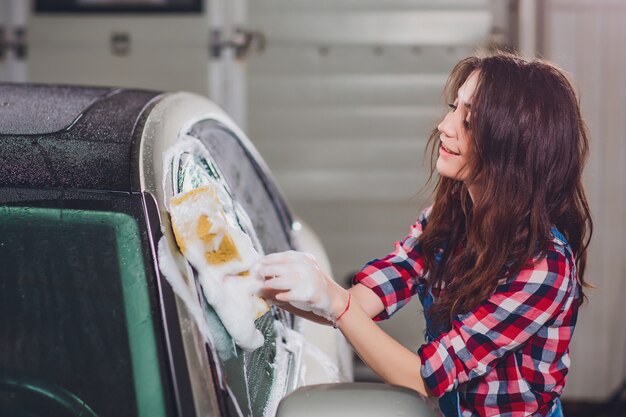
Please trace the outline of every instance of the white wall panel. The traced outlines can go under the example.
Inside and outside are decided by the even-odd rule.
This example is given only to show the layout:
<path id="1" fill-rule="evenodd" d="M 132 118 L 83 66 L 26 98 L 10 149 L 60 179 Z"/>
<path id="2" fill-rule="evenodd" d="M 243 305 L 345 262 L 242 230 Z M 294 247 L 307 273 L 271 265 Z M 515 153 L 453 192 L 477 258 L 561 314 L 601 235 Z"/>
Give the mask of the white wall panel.
<path id="1" fill-rule="evenodd" d="M 309 169 L 321 168 L 326 169 L 337 167 L 350 171 L 362 171 L 365 162 L 371 170 L 389 169 L 388 163 L 398 164 L 402 166 L 413 166 L 416 158 L 420 156 L 426 143 L 426 138 L 422 141 L 415 138 L 393 138 L 381 138 L 363 139 L 353 138 L 341 139 L 317 140 L 315 146 L 311 146 L 304 141 L 295 141 L 286 143 L 271 153 L 266 160 L 269 164 L 279 166 L 283 169 L 296 170 L 300 168 Z M 298 159 L 291 157 L 295 155 L 306 155 L 306 158 Z"/>
<path id="2" fill-rule="evenodd" d="M 288 140 L 314 140 L 318 138 L 350 138 L 354 137 L 375 138 L 397 137 L 401 136 L 405 138 L 428 134 L 430 130 L 424 132 L 424 128 L 433 125 L 442 112 L 438 107 L 412 106 L 332 106 L 298 107 L 295 104 L 289 107 L 271 108 L 266 101 L 264 107 L 256 110 L 250 116 L 250 123 L 255 123 L 261 131 L 264 135 L 257 135 L 254 142 L 264 143 L 267 139 L 274 143 L 281 138 Z"/>
<path id="3" fill-rule="evenodd" d="M 417 43 L 411 46 L 403 45 L 387 45 L 383 47 L 376 43 L 366 45 L 342 45 L 334 44 L 306 45 L 274 45 L 270 44 L 262 54 L 254 56 L 251 65 L 252 76 L 273 75 L 277 77 L 289 75 L 352 75 L 412 75 L 419 74 L 442 73 L 442 67 L 451 67 L 459 59 L 471 54 L 474 45 L 453 45 L 445 47 Z"/>
<path id="4" fill-rule="evenodd" d="M 623 319 L 624 303 L 626 296 L 626 257 L 622 254 L 626 243 L 626 145 L 624 141 L 626 97 L 626 78 L 623 73 L 626 66 L 626 50 L 623 45 L 626 40 L 626 3 L 622 1 L 592 0 L 551 0 L 545 5 L 544 55 L 571 72 L 580 91 L 583 115 L 588 123 L 591 135 L 591 154 L 585 175 L 585 181 L 595 225 L 594 236 L 591 244 L 586 278 L 598 288 L 586 290 L 590 301 L 582 308 L 572 346 L 572 368 L 566 390 L 566 396 L 599 400 L 606 399 L 626 379 L 626 326 Z"/>
<path id="5" fill-rule="evenodd" d="M 275 44 L 317 44 L 321 43 L 342 44 L 412 45 L 418 43 L 433 45 L 454 45 L 471 43 L 484 37 L 485 30 L 491 23 L 491 16 L 488 10 L 418 10 L 390 11 L 386 10 L 364 11 L 348 11 L 343 13 L 329 12 L 309 12 L 305 14 L 297 11 L 291 12 L 281 11 L 280 16 L 270 11 L 265 11 L 257 6 L 253 21 L 255 27 L 272 28 L 266 35 L 269 42 Z"/>
<path id="6" fill-rule="evenodd" d="M 37 14 L 33 12 L 29 17 L 28 81 L 36 82 L 79 84 L 145 88 L 163 90 L 182 90 L 208 94 L 208 20 L 206 13 L 189 15 L 101 15 Z M 125 55 L 112 54 L 111 39 L 115 33 L 128 34 L 130 41 L 129 53 Z"/>
<path id="7" fill-rule="evenodd" d="M 441 96 L 442 85 L 446 82 L 446 76 L 442 74 L 365 74 L 357 75 L 343 74 L 315 75 L 303 74 L 301 75 L 260 75 L 255 78 L 255 83 L 249 90 L 250 97 L 249 105 L 262 107 L 263 97 L 271 96 L 273 101 L 277 107 L 289 107 L 295 104 L 299 106 L 357 106 L 361 103 L 374 102 L 379 106 L 397 106 L 400 102 L 415 105 L 431 105 L 437 102 Z"/>

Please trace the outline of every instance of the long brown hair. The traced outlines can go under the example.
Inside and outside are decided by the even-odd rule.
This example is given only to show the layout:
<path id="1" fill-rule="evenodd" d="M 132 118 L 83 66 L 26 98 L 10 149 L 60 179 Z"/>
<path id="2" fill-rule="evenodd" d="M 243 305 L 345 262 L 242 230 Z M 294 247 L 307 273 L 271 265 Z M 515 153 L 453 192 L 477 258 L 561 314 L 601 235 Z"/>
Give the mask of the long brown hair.
<path id="1" fill-rule="evenodd" d="M 470 161 L 470 181 L 480 181 L 481 194 L 472 202 L 466 183 L 445 177 L 438 177 L 435 189 L 435 200 L 428 224 L 420 238 L 425 257 L 428 282 L 434 289 L 445 289 L 430 310 L 434 321 L 449 328 L 453 317 L 469 311 L 491 295 L 500 279 L 513 276 L 535 259 L 541 259 L 550 240 L 550 230 L 553 224 L 565 236 L 573 251 L 582 292 L 587 251 L 593 226 L 581 179 L 583 168 L 588 152 L 588 134 L 580 113 L 578 98 L 565 73 L 553 64 L 539 60 L 526 60 L 508 53 L 499 53 L 490 56 L 465 58 L 455 66 L 443 92 L 452 103 L 458 90 L 471 74 L 477 70 L 478 81 L 471 105 L 469 132 L 473 145 L 473 156 Z M 435 129 L 431 135 L 427 149 L 431 150 L 431 179 L 433 174 L 440 133 Z"/>

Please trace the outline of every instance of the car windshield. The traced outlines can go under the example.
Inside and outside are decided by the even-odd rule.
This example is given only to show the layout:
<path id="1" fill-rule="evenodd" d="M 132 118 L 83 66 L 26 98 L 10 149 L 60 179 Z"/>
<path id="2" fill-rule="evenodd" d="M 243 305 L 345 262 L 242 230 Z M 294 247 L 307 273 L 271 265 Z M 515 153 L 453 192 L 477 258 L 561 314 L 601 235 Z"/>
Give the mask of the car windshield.
<path id="1" fill-rule="evenodd" d="M 109 416 L 142 416 L 160 417 L 166 415 L 149 290 L 150 283 L 146 278 L 140 232 L 135 219 L 128 214 L 118 212 L 34 207 L 0 207 L 0 263 L 2 269 L 0 287 L 0 415 Z"/>

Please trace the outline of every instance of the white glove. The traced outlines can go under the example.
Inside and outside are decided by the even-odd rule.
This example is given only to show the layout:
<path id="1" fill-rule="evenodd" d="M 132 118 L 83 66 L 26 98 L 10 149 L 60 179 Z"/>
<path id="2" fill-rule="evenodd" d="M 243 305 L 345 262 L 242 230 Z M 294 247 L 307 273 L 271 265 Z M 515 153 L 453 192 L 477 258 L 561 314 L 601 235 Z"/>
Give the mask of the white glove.
<path id="1" fill-rule="evenodd" d="M 314 256 L 306 253 L 294 251 L 285 252 L 271 254 L 262 258 L 259 263 L 258 273 L 265 278 L 264 285 L 266 289 L 282 291 L 274 295 L 277 301 L 287 302 L 300 310 L 309 311 L 334 323 L 339 310 L 343 309 L 343 300 L 342 293 L 347 292 L 323 272 Z"/>

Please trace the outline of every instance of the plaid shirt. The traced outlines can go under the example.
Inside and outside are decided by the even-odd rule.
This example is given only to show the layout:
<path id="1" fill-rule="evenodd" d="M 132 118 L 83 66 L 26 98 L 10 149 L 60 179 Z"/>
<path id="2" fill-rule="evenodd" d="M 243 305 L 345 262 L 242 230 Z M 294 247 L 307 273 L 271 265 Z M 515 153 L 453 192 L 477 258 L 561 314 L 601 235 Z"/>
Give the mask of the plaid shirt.
<path id="1" fill-rule="evenodd" d="M 469 312 L 455 317 L 450 331 L 421 346 L 418 351 L 422 364 L 421 373 L 428 386 L 437 397 L 450 390 L 458 389 L 462 416 L 546 416 L 563 389 L 570 362 L 569 345 L 576 321 L 579 299 L 579 291 L 574 257 L 570 246 L 559 233 L 555 232 L 547 249 L 547 255 L 533 266 L 522 270 L 518 275 L 501 280 L 492 296 Z M 409 235 L 402 241 L 397 243 L 394 251 L 384 259 L 370 261 L 354 278 L 353 283 L 360 283 L 373 290 L 381 299 L 386 309 L 374 320 L 386 319 L 408 302 L 417 291 L 418 283 L 424 282 L 424 262 L 418 237 L 426 226 L 430 208 L 426 209 L 412 227 Z"/>

